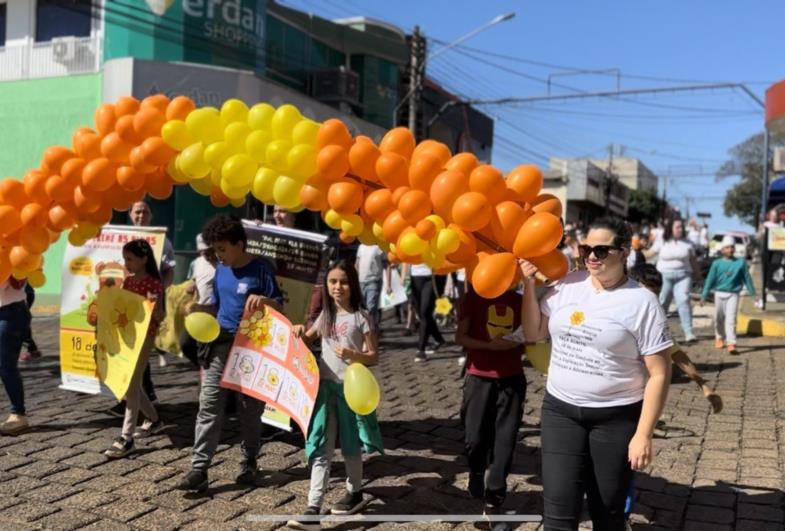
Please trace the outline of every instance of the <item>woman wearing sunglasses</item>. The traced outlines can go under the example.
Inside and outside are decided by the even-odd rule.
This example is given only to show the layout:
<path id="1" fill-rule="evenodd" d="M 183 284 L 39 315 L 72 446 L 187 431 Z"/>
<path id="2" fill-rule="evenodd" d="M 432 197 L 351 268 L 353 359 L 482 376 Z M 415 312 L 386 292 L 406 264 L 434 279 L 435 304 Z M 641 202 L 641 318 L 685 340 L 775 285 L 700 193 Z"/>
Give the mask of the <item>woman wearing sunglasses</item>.
<path id="1" fill-rule="evenodd" d="M 541 416 L 543 494 L 545 530 L 578 530 L 583 497 L 586 493 L 594 529 L 612 531 L 625 529 L 625 496 L 634 471 L 646 468 L 652 460 L 652 434 L 666 399 L 670 376 L 670 362 L 666 353 L 672 344 L 664 313 L 655 295 L 627 277 L 625 265 L 630 250 L 631 230 L 623 221 L 605 220 L 593 223 L 579 250 L 587 270 L 570 273 L 538 302 L 535 292 L 536 267 L 526 261 L 520 261 L 524 281 L 523 332 L 529 343 L 551 336 L 552 346 L 546 393 Z"/>

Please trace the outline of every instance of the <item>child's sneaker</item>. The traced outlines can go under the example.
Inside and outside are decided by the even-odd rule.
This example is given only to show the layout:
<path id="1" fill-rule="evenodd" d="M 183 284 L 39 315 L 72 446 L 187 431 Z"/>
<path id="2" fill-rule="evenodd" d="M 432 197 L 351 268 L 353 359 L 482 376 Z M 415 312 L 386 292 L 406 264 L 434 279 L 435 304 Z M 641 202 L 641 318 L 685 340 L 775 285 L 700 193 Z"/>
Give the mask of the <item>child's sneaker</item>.
<path id="1" fill-rule="evenodd" d="M 428 358 L 427 357 L 426 353 L 423 351 L 417 351 L 416 356 L 415 354 L 414 362 L 426 362 Z"/>
<path id="2" fill-rule="evenodd" d="M 191 470 L 175 485 L 175 489 L 186 491 L 194 491 L 200 493 L 206 492 L 208 485 L 208 477 L 205 471 Z"/>
<path id="3" fill-rule="evenodd" d="M 353 514 L 361 508 L 363 504 L 363 496 L 362 491 L 354 493 L 347 492 L 344 496 L 335 503 L 331 509 L 331 513 L 337 515 L 349 515 Z"/>
<path id="4" fill-rule="evenodd" d="M 715 348 L 720 349 L 722 349 L 724 346 L 724 340 L 720 338 L 716 338 L 715 341 Z"/>
<path id="5" fill-rule="evenodd" d="M 105 456 L 110 459 L 116 459 L 124 457 L 131 453 L 134 449 L 134 439 L 126 439 L 121 436 L 115 439 L 112 444 L 104 453 Z"/>
<path id="6" fill-rule="evenodd" d="M 151 437 L 165 430 L 166 426 L 160 418 L 159 420 L 152 422 L 148 420 L 145 420 L 142 425 L 138 427 L 134 434 L 134 439 L 143 439 Z"/>
<path id="7" fill-rule="evenodd" d="M 739 355 L 739 353 L 737 349 L 735 344 L 728 344 L 727 349 L 728 353 L 731 355 Z"/>
<path id="8" fill-rule="evenodd" d="M 309 507 L 304 511 L 302 516 L 310 517 L 314 517 L 314 519 L 290 520 L 286 523 L 287 528 L 308 531 L 313 531 L 321 529 L 321 525 L 319 521 L 315 519 L 315 518 L 320 516 L 320 510 L 316 507 Z"/>

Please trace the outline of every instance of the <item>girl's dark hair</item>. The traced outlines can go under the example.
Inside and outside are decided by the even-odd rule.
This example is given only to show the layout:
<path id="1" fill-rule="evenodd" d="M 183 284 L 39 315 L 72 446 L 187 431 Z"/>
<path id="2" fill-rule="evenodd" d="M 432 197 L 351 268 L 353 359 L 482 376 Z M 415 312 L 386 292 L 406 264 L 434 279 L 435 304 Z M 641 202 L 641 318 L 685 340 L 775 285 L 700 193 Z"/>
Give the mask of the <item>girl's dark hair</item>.
<path id="1" fill-rule="evenodd" d="M 234 246 L 239 242 L 243 242 L 243 249 L 247 248 L 247 236 L 244 228 L 242 222 L 239 217 L 233 215 L 219 214 L 209 220 L 202 229 L 202 237 L 207 245 L 211 245 L 219 241 L 227 241 Z"/>
<path id="2" fill-rule="evenodd" d="M 129 253 L 139 258 L 146 258 L 145 266 L 145 270 L 148 275 L 160 281 L 161 277 L 159 271 L 153 251 L 149 243 L 146 240 L 141 239 L 131 241 L 125 244 L 122 249 L 123 253 Z"/>
<path id="3" fill-rule="evenodd" d="M 632 268 L 629 272 L 628 276 L 656 294 L 660 293 L 663 283 L 661 274 L 653 264 L 645 263 Z"/>
<path id="4" fill-rule="evenodd" d="M 589 230 L 600 229 L 608 230 L 614 234 L 613 245 L 617 247 L 621 247 L 629 249 L 631 246 L 632 232 L 628 223 L 621 219 L 607 217 L 609 218 L 602 218 L 595 221 L 589 226 Z"/>
<path id="5" fill-rule="evenodd" d="M 324 276 L 322 291 L 323 304 L 324 310 L 320 330 L 321 337 L 333 337 L 335 334 L 335 325 L 337 310 L 336 304 L 329 294 L 328 278 L 329 272 L 338 269 L 342 270 L 347 276 L 349 284 L 349 303 L 350 309 L 354 312 L 359 312 L 362 308 L 362 299 L 358 275 L 353 262 L 345 259 L 340 259 L 328 265 L 327 272 Z"/>
<path id="6" fill-rule="evenodd" d="M 663 241 L 673 241 L 673 226 L 677 221 L 682 223 L 684 226 L 684 221 L 680 218 L 677 217 L 667 220 L 664 228 L 663 237 Z M 684 230 L 683 231 L 682 239 L 685 237 Z"/>

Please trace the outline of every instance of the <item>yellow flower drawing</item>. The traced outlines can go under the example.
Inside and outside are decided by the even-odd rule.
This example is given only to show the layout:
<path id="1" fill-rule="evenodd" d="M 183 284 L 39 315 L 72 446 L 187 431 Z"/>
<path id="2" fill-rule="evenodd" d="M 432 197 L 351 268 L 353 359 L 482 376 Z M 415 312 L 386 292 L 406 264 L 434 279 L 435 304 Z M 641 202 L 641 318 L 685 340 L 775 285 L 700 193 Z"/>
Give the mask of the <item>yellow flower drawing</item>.
<path id="1" fill-rule="evenodd" d="M 248 338 L 251 342 L 260 347 L 268 346 L 272 340 L 270 331 L 271 325 L 271 317 L 266 315 L 261 311 L 257 311 L 247 319 L 243 319 L 240 323 L 239 332 Z"/>
<path id="2" fill-rule="evenodd" d="M 316 374 L 318 369 L 314 356 L 306 353 L 305 355 L 306 363 L 306 367 L 310 374 Z"/>
<path id="3" fill-rule="evenodd" d="M 437 299 L 435 305 L 435 313 L 438 315 L 447 315 L 451 310 L 453 306 L 449 299 L 446 297 L 442 297 Z"/>
<path id="4" fill-rule="evenodd" d="M 583 323 L 585 319 L 585 314 L 581 311 L 575 311 L 571 314 L 570 319 L 570 321 L 573 326 L 579 326 Z"/>
<path id="5" fill-rule="evenodd" d="M 144 319 L 144 308 L 142 302 L 142 298 L 118 288 L 110 288 L 100 295 L 97 311 L 99 319 L 97 329 L 97 340 L 99 351 L 103 353 L 115 354 L 120 351 L 120 338 L 128 347 L 133 347 L 137 341 L 136 324 Z"/>

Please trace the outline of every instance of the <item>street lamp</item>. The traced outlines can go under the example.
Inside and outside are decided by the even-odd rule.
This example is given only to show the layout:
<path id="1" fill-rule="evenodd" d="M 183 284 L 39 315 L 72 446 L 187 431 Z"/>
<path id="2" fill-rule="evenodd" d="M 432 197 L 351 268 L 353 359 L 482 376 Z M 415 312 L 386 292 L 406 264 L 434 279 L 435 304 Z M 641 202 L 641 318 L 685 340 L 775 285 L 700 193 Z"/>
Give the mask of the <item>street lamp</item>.
<path id="1" fill-rule="evenodd" d="M 423 71 L 426 63 L 430 60 L 457 46 L 481 32 L 497 24 L 514 18 L 515 14 L 514 12 L 498 15 L 491 20 L 466 34 L 454 41 L 436 50 L 427 56 L 417 68 L 416 72 L 411 77 L 411 86 L 408 92 L 394 108 L 392 119 L 392 123 L 395 124 L 398 112 L 404 103 L 406 103 L 419 88 L 419 78 Z"/>

